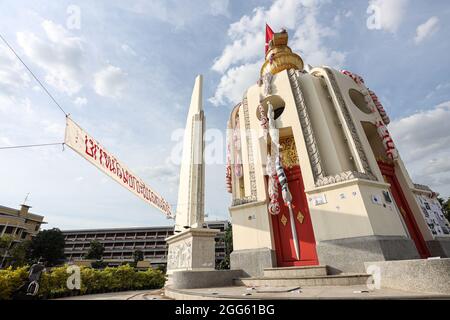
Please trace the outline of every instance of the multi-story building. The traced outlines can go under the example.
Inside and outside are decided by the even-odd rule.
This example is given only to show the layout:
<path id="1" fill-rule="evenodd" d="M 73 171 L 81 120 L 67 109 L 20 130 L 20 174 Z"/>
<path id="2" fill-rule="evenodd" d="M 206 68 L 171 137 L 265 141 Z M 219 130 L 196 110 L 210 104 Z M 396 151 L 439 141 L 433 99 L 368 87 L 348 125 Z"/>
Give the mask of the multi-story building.
<path id="1" fill-rule="evenodd" d="M 133 261 L 133 253 L 138 250 L 144 252 L 144 261 L 149 261 L 152 266 L 165 266 L 167 262 L 167 254 L 168 248 L 165 239 L 174 233 L 174 226 L 163 226 L 161 227 L 116 228 L 108 229 L 100 229 L 68 230 L 62 231 L 65 237 L 65 256 L 68 261 L 72 261 L 83 260 L 89 249 L 91 241 L 97 241 L 103 244 L 105 249 L 102 260 L 112 266 Z M 228 221 L 211 221 L 206 223 L 207 228 L 222 230 L 216 235 L 216 263 L 220 263 L 223 259 L 225 255 L 224 232 L 228 225 Z"/>
<path id="2" fill-rule="evenodd" d="M 8 252 L 18 243 L 25 240 L 29 240 L 39 232 L 41 225 L 45 223 L 43 216 L 29 212 L 30 206 L 22 204 L 19 210 L 3 206 L 0 206 L 0 237 L 6 236 L 10 236 L 13 241 L 9 250 L 5 250 L 1 254 L 0 260 L 3 265 L 8 262 L 9 257 Z"/>
<path id="3" fill-rule="evenodd" d="M 30 206 L 25 205 L 21 205 L 21 207 L 19 210 L 3 206 L 0 206 L 0 236 L 8 235 L 12 237 L 15 241 L 29 240 L 35 235 L 39 232 L 40 228 L 43 223 L 44 217 L 40 215 L 34 214 L 29 211 Z"/>

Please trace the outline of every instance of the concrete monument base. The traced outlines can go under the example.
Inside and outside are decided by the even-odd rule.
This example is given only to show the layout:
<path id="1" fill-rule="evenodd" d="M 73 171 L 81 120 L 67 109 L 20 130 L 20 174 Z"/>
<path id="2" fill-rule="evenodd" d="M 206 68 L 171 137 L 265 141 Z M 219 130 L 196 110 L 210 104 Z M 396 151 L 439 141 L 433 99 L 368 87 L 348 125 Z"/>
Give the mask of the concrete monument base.
<path id="1" fill-rule="evenodd" d="M 404 237 L 392 236 L 367 236 L 323 241 L 318 242 L 316 248 L 320 264 L 329 266 L 329 272 L 332 274 L 338 274 L 344 272 L 352 272 L 361 273 L 365 272 L 364 262 L 369 261 L 383 261 L 396 260 L 419 259 L 420 257 L 412 240 Z"/>
<path id="2" fill-rule="evenodd" d="M 427 241 L 427 245 L 430 251 L 432 256 L 437 256 L 443 258 L 450 258 L 450 240 L 449 238 L 441 237 L 437 237 L 433 240 Z"/>
<path id="3" fill-rule="evenodd" d="M 416 292 L 436 294 L 441 294 L 450 295 L 450 259 L 418 259 L 416 260 L 388 261 L 368 262 L 364 263 L 368 273 L 372 273 L 377 272 L 381 288 L 388 288 Z"/>
<path id="4" fill-rule="evenodd" d="M 265 268 L 271 268 L 276 267 L 277 262 L 276 257 L 275 251 L 268 248 L 258 248 L 260 249 L 238 250 L 233 251 L 230 255 L 230 261 L 231 269 L 236 270 L 243 270 L 244 274 L 248 276 L 262 276 Z"/>
<path id="5" fill-rule="evenodd" d="M 172 236 L 166 239 L 168 246 L 167 275 L 171 275 L 173 272 L 190 270 L 199 271 L 215 270 L 215 236 L 221 230 L 200 228 L 192 228 Z"/>

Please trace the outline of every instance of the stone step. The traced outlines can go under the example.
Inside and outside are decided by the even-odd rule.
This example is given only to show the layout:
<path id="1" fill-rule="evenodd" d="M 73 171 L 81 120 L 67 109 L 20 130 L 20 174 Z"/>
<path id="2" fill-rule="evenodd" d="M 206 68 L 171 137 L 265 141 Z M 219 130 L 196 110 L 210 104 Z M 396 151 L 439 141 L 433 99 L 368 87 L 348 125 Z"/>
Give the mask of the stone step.
<path id="1" fill-rule="evenodd" d="M 302 266 L 300 267 L 288 267 L 272 268 L 268 268 L 264 269 L 264 277 L 273 278 L 286 278 L 297 277 L 320 276 L 327 276 L 327 266 Z"/>
<path id="2" fill-rule="evenodd" d="M 341 274 L 337 275 L 314 276 L 294 277 L 264 277 L 242 278 L 234 279 L 234 284 L 237 285 L 252 287 L 263 287 L 261 286 L 276 287 L 299 286 L 301 287 L 314 286 L 339 286 L 362 285 L 366 284 L 370 276 L 367 274 Z"/>

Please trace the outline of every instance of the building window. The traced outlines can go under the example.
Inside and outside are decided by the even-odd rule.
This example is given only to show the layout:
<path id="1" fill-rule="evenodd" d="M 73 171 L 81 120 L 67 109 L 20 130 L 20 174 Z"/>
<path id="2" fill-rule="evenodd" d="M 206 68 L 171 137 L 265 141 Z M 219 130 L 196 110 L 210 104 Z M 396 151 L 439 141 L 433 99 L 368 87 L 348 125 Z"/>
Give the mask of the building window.
<path id="1" fill-rule="evenodd" d="M 5 232 L 7 234 L 12 234 L 14 229 L 15 228 L 11 226 L 7 226 Z"/>

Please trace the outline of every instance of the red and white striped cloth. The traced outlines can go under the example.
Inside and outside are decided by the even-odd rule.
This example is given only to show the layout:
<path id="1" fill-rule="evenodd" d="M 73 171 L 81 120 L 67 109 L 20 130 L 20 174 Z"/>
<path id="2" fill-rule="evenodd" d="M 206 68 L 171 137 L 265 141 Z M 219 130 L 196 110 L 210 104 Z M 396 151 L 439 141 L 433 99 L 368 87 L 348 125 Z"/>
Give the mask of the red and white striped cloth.
<path id="1" fill-rule="evenodd" d="M 274 215 L 278 215 L 280 212 L 280 206 L 278 200 L 278 183 L 274 157 L 269 154 L 267 156 L 266 172 L 268 176 L 268 193 L 270 200 L 268 206 L 268 210 L 270 214 Z"/>
<path id="2" fill-rule="evenodd" d="M 396 148 L 392 138 L 387 128 L 382 121 L 377 121 L 375 124 L 377 128 L 377 131 L 379 135 L 382 140 L 382 143 L 386 153 L 386 156 L 392 160 L 396 160 L 398 157 L 398 152 Z"/>
<path id="3" fill-rule="evenodd" d="M 384 108 L 380 102 L 377 96 L 373 91 L 369 89 L 369 93 L 382 119 L 384 124 L 387 125 L 390 123 L 390 119 L 387 114 Z"/>

